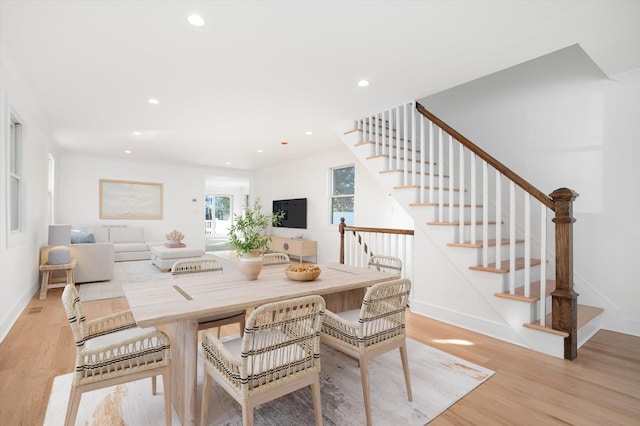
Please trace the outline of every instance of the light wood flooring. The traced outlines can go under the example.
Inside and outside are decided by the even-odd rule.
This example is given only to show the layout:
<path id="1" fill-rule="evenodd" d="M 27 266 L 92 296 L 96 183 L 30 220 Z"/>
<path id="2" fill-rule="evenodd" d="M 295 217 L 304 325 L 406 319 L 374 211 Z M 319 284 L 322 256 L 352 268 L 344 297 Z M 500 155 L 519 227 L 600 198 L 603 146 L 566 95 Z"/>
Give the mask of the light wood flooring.
<path id="1" fill-rule="evenodd" d="M 608 331 L 601 331 L 579 350 L 578 360 L 572 362 L 554 358 L 475 333 L 416 315 L 408 314 L 407 326 L 410 337 L 495 371 L 495 375 L 457 403 L 430 424 L 437 425 L 640 425 L 640 338 Z M 39 300 L 36 294 L 0 346 L 0 424 L 29 426 L 43 424 L 50 390 L 54 376 L 71 372 L 74 366 L 75 350 L 71 332 L 60 300 L 61 288 L 49 291 L 46 300 Z M 84 303 L 85 315 L 90 319 L 128 308 L 126 301 L 121 298 Z M 226 332 L 237 332 L 232 325 Z"/>

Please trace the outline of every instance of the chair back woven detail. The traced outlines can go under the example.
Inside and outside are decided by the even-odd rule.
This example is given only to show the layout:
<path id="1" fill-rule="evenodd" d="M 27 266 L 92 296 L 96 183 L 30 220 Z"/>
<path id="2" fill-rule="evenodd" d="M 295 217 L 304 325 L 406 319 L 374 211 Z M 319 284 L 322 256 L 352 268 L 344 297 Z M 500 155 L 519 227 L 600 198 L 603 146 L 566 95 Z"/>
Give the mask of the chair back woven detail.
<path id="1" fill-rule="evenodd" d="M 171 425 L 170 370 L 170 338 L 164 333 L 155 329 L 139 329 L 130 311 L 119 312 L 103 317 L 87 321 L 84 315 L 78 292 L 73 284 L 67 284 L 63 290 L 62 301 L 76 343 L 76 355 L 75 368 L 65 421 L 66 426 L 74 425 L 82 393 L 148 377 L 152 377 L 152 393 L 156 394 L 156 376 L 160 374 L 163 378 L 165 398 L 165 424 Z"/>
<path id="2" fill-rule="evenodd" d="M 379 344 L 386 344 L 395 339 L 405 339 L 405 312 L 411 288 L 411 282 L 407 279 L 401 279 L 376 284 L 368 288 L 363 300 L 356 329 L 344 329 L 336 323 L 326 320 L 322 332 L 344 345 L 352 346 L 361 351 L 369 350 Z"/>
<path id="3" fill-rule="evenodd" d="M 90 383 L 128 374 L 134 370 L 143 370 L 156 368 L 169 364 L 169 338 L 163 333 L 156 330 L 150 331 L 144 336 L 137 336 L 113 342 L 112 347 L 85 348 L 87 341 L 131 329 L 136 329 L 137 325 L 130 311 L 121 312 L 87 322 L 83 314 L 82 305 L 75 286 L 70 284 L 64 288 L 62 298 L 63 303 L 75 340 L 77 351 L 74 385 Z"/>
<path id="4" fill-rule="evenodd" d="M 242 342 L 241 357 L 237 365 L 230 365 L 209 341 L 207 332 L 203 336 L 203 346 L 205 350 L 205 358 L 217 372 L 216 377 L 221 377 L 243 394 L 247 395 L 268 390 L 280 381 L 289 382 L 303 375 L 320 372 L 320 334 L 325 304 L 324 299 L 318 295 L 294 299 L 263 305 L 252 312 L 247 321 Z"/>
<path id="5" fill-rule="evenodd" d="M 374 255 L 369 259 L 368 265 L 369 269 L 373 269 L 391 274 L 400 276 L 402 271 L 402 260 L 399 258 L 394 256 Z"/>
<path id="6" fill-rule="evenodd" d="M 132 315 L 128 310 L 120 314 L 105 317 L 104 321 L 87 323 L 77 289 L 72 285 L 67 285 L 63 291 L 62 300 L 72 332 L 74 336 L 75 343 L 78 348 L 82 348 L 87 340 L 112 333 L 138 327 Z"/>
<path id="7" fill-rule="evenodd" d="M 396 338 L 402 339 L 406 338 L 405 327 L 405 313 L 410 293 L 411 282 L 407 279 L 380 283 L 369 288 L 365 295 L 360 312 L 359 321 L 361 325 L 361 331 L 358 336 L 358 346 L 367 347 Z"/>
<path id="8" fill-rule="evenodd" d="M 174 263 L 171 270 L 172 278 L 185 277 L 194 277 L 218 275 L 223 273 L 223 267 L 217 260 L 210 258 L 191 258 L 187 259 L 180 259 Z"/>
<path id="9" fill-rule="evenodd" d="M 284 265 L 290 265 L 290 260 L 289 256 L 285 253 L 265 253 L 263 256 L 263 266 Z"/>

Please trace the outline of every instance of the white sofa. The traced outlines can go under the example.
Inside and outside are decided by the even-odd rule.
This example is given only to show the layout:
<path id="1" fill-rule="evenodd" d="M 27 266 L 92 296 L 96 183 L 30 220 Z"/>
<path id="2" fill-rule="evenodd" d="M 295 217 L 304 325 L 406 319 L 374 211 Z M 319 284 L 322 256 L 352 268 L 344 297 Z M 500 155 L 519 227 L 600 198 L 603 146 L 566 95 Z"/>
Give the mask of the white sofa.
<path id="1" fill-rule="evenodd" d="M 75 283 L 80 283 L 100 281 L 105 281 L 113 279 L 114 269 L 114 244 L 108 243 L 97 243 L 75 244 L 69 245 L 70 253 L 70 257 L 76 260 L 76 266 L 74 270 Z M 53 246 L 42 246 L 41 251 L 41 264 L 46 263 L 48 259 L 49 252 Z M 53 271 L 57 273 L 62 271 Z"/>
<path id="2" fill-rule="evenodd" d="M 113 244 L 115 261 L 150 260 L 151 256 L 150 247 L 154 245 L 162 245 L 164 241 L 145 241 L 144 227 L 132 226 L 102 226 L 93 228 L 94 234 L 99 242 L 108 242 Z"/>

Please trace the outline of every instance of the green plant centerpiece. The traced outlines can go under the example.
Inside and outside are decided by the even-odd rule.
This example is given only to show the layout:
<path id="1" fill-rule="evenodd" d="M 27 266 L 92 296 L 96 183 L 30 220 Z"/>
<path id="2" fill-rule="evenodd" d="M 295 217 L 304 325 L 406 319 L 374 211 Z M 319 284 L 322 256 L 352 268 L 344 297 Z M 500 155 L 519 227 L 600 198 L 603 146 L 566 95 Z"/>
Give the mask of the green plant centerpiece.
<path id="1" fill-rule="evenodd" d="M 279 225 L 284 216 L 284 212 L 280 211 L 273 213 L 264 213 L 259 199 L 255 199 L 252 209 L 247 210 L 243 216 L 235 214 L 233 224 L 230 226 L 228 234 L 229 240 L 229 245 L 237 251 L 239 271 L 248 279 L 255 280 L 260 272 L 262 267 L 262 258 L 259 253 L 266 249 L 271 239 L 271 237 L 264 234 L 267 229 L 270 225 Z"/>
<path id="2" fill-rule="evenodd" d="M 229 243 L 232 248 L 236 249 L 239 255 L 253 253 L 257 250 L 262 250 L 266 249 L 272 237 L 263 234 L 270 225 L 276 225 L 280 224 L 285 213 L 281 211 L 274 213 L 262 213 L 261 208 L 260 200 L 256 198 L 252 209 L 247 210 L 243 217 L 235 214 L 233 224 L 230 226 L 228 234 L 230 240 Z"/>

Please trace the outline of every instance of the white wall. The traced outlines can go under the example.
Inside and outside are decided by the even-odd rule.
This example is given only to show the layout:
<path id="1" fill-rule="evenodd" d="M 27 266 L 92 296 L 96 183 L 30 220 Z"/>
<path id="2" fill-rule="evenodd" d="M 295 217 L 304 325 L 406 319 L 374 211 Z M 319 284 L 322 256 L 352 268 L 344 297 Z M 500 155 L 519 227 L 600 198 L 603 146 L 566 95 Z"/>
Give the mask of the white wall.
<path id="1" fill-rule="evenodd" d="M 635 273 L 636 243 L 640 237 L 640 229 L 633 219 L 640 208 L 640 196 L 632 186 L 640 180 L 640 169 L 633 163 L 640 158 L 640 146 L 637 141 L 640 133 L 640 81 L 621 84 L 608 79 L 577 45 L 552 54 L 420 100 L 423 105 L 461 133 L 547 194 L 560 187 L 569 187 L 580 194 L 574 205 L 574 257 L 575 289 L 580 294 L 579 303 L 606 308 L 604 328 L 640 335 L 640 280 Z"/>
<path id="2" fill-rule="evenodd" d="M 0 341 L 2 341 L 17 318 L 39 287 L 39 246 L 46 242 L 47 234 L 48 148 L 50 140 L 47 122 L 41 118 L 37 104 L 20 75 L 11 65 L 5 51 L 0 46 L 0 219 Z M 8 127 L 10 110 L 18 113 L 23 125 L 25 169 L 22 174 L 26 182 L 26 222 L 25 231 L 21 237 L 8 243 L 7 204 L 7 165 Z"/>
<path id="3" fill-rule="evenodd" d="M 78 226 L 91 226 L 107 224 L 125 224 L 129 226 L 144 226 L 146 240 L 164 241 L 166 233 L 176 229 L 184 234 L 186 244 L 204 248 L 204 197 L 206 190 L 206 176 L 220 174 L 231 176 L 243 176 L 249 178 L 251 174 L 236 171 L 208 169 L 182 165 L 148 163 L 142 160 L 131 158 L 120 159 L 70 154 L 63 154 L 58 162 L 59 182 L 57 209 L 57 221 Z M 99 179 L 109 179 L 163 183 L 164 196 L 163 218 L 159 220 L 100 220 L 99 215 Z"/>
<path id="4" fill-rule="evenodd" d="M 280 228 L 271 229 L 272 234 L 282 236 L 291 236 L 302 231 L 305 238 L 318 241 L 318 262 L 337 262 L 339 258 L 339 239 L 338 226 L 329 224 L 330 216 L 329 190 L 330 180 L 329 168 L 356 164 L 355 201 L 355 222 L 356 226 L 413 229 L 413 221 L 388 194 L 383 191 L 365 168 L 356 163 L 356 158 L 345 148 L 315 155 L 311 158 L 280 166 L 261 170 L 256 173 L 251 192 L 262 201 L 263 209 L 268 208 L 273 200 L 293 198 L 307 198 L 307 230 Z"/>

